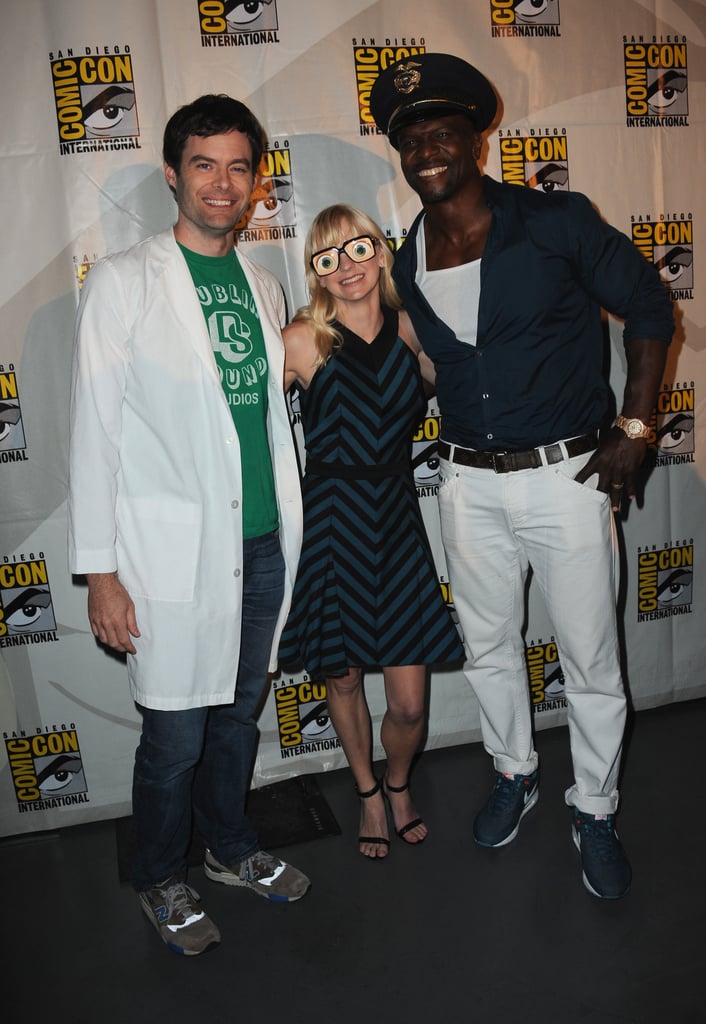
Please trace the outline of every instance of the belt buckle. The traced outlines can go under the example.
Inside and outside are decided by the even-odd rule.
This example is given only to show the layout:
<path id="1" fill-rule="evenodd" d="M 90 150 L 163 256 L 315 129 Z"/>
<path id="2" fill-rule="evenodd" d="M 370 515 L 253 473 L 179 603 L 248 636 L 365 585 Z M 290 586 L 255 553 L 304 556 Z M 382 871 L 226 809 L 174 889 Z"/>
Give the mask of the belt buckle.
<path id="1" fill-rule="evenodd" d="M 513 467 L 513 453 L 509 452 L 496 452 L 491 453 L 493 470 L 497 474 L 503 474 L 512 471 Z M 510 461 L 510 465 L 503 465 L 502 460 Z"/>

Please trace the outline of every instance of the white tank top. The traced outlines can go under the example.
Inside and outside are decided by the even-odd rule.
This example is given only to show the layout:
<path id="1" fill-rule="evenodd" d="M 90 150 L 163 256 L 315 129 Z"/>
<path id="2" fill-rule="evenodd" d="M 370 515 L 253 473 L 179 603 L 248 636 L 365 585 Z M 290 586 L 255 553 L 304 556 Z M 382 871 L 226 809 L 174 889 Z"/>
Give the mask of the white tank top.
<path id="1" fill-rule="evenodd" d="M 480 259 L 455 267 L 431 271 L 427 270 L 426 263 L 424 224 L 424 218 L 416 235 L 417 261 L 416 282 L 427 301 L 438 317 L 446 323 L 454 332 L 459 341 L 475 346 L 477 339 L 477 325 L 480 291 Z"/>

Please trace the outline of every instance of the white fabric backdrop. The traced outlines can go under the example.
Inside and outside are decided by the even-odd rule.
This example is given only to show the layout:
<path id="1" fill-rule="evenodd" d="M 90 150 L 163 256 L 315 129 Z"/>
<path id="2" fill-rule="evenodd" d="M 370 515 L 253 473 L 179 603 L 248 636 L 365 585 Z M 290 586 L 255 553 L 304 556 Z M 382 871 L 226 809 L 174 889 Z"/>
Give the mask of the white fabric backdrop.
<path id="1" fill-rule="evenodd" d="M 173 109 L 205 92 L 226 92 L 247 102 L 266 125 L 270 140 L 262 189 L 238 243 L 281 278 L 291 310 L 305 301 L 302 243 L 313 214 L 333 201 L 348 201 L 371 212 L 398 247 L 419 205 L 399 174 L 397 157 L 373 126 L 367 106 L 370 85 L 381 66 L 418 48 L 457 53 L 487 72 L 502 98 L 502 116 L 483 153 L 487 173 L 534 186 L 581 190 L 654 261 L 677 299 L 678 329 L 660 397 L 644 506 L 634 505 L 622 525 L 624 576 L 622 601 L 627 677 L 637 709 L 706 693 L 704 665 L 706 393 L 706 198 L 703 186 L 706 16 L 705 0 L 602 0 L 589 4 L 558 0 L 448 0 L 441 6 L 414 0 L 230 3 L 207 0 L 4 0 L 1 42 L 0 198 L 5 236 L 0 292 L 0 756 L 0 834 L 15 834 L 128 813 L 132 758 L 140 728 L 120 661 L 96 647 L 87 625 L 84 587 L 68 574 L 66 555 L 67 417 L 73 320 L 83 277 L 94 261 L 174 222 L 175 207 L 161 175 L 162 128 Z M 264 714 L 254 784 L 342 765 L 344 759 L 326 714 L 324 689 L 299 676 L 274 679 Z M 526 640 L 538 729 L 564 721 L 562 683 L 550 626 L 538 595 L 531 591 Z M 477 706 L 460 672 L 432 674 L 429 748 L 479 739 Z M 438 437 L 438 411 L 432 402 L 417 443 L 419 499 L 438 563 L 440 583 L 451 604 L 438 532 L 434 454 L 425 448 Z M 610 374 L 618 397 L 625 377 L 619 323 L 610 322 Z M 377 728 L 383 707 L 380 678 L 370 675 L 367 689 Z"/>

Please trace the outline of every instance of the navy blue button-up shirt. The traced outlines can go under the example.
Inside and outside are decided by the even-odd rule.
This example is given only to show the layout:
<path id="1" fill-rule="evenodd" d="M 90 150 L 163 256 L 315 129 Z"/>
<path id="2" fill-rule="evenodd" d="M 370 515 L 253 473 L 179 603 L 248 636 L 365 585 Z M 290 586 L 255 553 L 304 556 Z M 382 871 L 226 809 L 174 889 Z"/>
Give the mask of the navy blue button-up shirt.
<path id="1" fill-rule="evenodd" d="M 605 337 L 601 307 L 624 320 L 624 341 L 641 338 L 671 341 L 674 325 L 671 302 L 657 273 L 625 235 L 604 222 L 581 193 L 557 192 L 547 195 L 524 187 L 502 183 L 483 177 L 486 202 L 493 215 L 481 263 L 481 283 L 476 346 L 463 343 L 433 310 L 414 281 L 417 267 L 416 238 L 423 213 L 417 217 L 395 260 L 394 278 L 423 348 L 435 363 L 437 396 L 442 419 L 442 437 L 450 443 L 487 451 L 522 450 L 597 430 L 610 410 L 610 393 L 604 372 Z"/>

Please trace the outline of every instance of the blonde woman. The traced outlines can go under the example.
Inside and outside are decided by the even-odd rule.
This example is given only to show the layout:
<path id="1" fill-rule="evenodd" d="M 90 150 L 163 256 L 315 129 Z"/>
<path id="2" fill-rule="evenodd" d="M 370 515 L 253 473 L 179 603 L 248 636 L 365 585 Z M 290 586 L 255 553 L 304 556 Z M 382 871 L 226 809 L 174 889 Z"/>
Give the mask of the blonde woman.
<path id="1" fill-rule="evenodd" d="M 304 541 L 292 607 L 280 652 L 283 663 L 300 660 L 312 678 L 326 680 L 328 710 L 352 771 L 361 804 L 359 849 L 367 858 L 385 858 L 390 847 L 384 796 L 389 803 L 396 833 L 410 846 L 424 841 L 428 831 L 408 792 L 410 768 L 425 731 L 426 664 L 463 660 L 463 649 L 443 600 L 417 501 L 411 466 L 411 437 L 426 411 L 422 375 L 433 381 L 433 372 L 400 305 L 391 276 L 393 257 L 380 229 L 365 213 L 344 204 L 326 208 L 315 218 L 306 241 L 305 255 L 310 302 L 285 330 L 285 387 L 298 387 L 307 454 L 304 484 Z M 371 721 L 363 686 L 363 669 L 382 667 L 387 705 L 379 735 L 388 760 L 383 779 L 376 779 L 373 771 Z"/>

